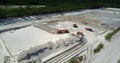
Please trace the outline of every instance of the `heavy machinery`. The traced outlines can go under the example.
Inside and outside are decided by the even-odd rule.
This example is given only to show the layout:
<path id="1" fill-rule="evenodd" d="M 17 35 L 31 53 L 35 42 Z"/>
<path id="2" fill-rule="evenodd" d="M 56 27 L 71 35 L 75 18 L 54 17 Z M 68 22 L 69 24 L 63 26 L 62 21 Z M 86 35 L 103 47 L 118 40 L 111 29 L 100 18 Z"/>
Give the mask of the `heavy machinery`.
<path id="1" fill-rule="evenodd" d="M 77 24 L 73 24 L 73 26 L 74 28 L 78 28 Z"/>
<path id="2" fill-rule="evenodd" d="M 57 30 L 57 32 L 58 34 L 69 33 L 69 30 L 68 29 L 64 29 L 62 30 Z"/>
<path id="3" fill-rule="evenodd" d="M 85 36 L 84 35 L 82 32 L 77 32 L 77 35 Z"/>
<path id="4" fill-rule="evenodd" d="M 85 28 L 85 30 L 93 32 L 94 31 L 90 28 Z"/>

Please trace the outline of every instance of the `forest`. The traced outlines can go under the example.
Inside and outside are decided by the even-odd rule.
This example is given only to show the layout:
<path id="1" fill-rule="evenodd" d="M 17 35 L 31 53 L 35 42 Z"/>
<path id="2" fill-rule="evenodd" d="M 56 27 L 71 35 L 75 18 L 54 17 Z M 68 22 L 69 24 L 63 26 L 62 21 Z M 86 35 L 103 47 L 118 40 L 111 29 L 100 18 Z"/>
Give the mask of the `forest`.
<path id="1" fill-rule="evenodd" d="M 13 17 L 23 16 L 36 15 L 44 14 L 53 13 L 65 12 L 70 11 L 76 10 L 87 9 L 93 9 L 105 7 L 113 7 L 118 8 L 120 7 L 119 3 L 120 5 L 120 0 L 0 0 L 0 18 Z M 45 7 L 40 7 L 40 5 L 44 6 Z M 18 7 L 13 7 L 15 6 L 20 6 Z M 13 6 L 10 6 L 11 5 Z"/>

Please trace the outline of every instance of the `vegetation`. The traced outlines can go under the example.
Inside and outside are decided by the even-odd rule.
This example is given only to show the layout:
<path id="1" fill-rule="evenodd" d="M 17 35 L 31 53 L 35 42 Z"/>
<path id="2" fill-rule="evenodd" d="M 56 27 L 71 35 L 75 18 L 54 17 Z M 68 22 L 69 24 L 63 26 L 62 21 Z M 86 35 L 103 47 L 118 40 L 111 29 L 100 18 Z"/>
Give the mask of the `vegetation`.
<path id="1" fill-rule="evenodd" d="M 70 59 L 69 63 L 78 63 L 82 61 L 83 60 L 83 56 L 79 56 L 81 57 L 78 57 Z"/>
<path id="2" fill-rule="evenodd" d="M 118 32 L 120 31 L 120 26 L 114 30 L 106 35 L 105 38 L 106 40 L 110 41 L 113 35 L 114 35 Z"/>
<path id="3" fill-rule="evenodd" d="M 119 0 L 109 0 L 111 1 L 107 0 L 0 0 L 0 5 L 5 5 L 4 7 L 0 7 L 0 18 L 10 17 L 21 16 L 35 15 L 40 14 L 52 13 L 63 12 L 75 10 L 85 9 L 92 8 L 108 7 L 118 7 L 119 9 L 120 5 L 119 6 L 120 2 Z M 7 7 L 10 5 L 23 5 L 27 6 L 23 8 L 24 7 L 15 8 Z M 37 5 L 35 6 L 44 5 L 47 7 L 31 7 L 31 5 Z"/>
<path id="4" fill-rule="evenodd" d="M 117 63 L 120 63 L 120 59 L 119 59 Z"/>
<path id="5" fill-rule="evenodd" d="M 103 50 L 104 45 L 101 43 L 94 49 L 94 53 L 98 53 L 102 48 Z"/>

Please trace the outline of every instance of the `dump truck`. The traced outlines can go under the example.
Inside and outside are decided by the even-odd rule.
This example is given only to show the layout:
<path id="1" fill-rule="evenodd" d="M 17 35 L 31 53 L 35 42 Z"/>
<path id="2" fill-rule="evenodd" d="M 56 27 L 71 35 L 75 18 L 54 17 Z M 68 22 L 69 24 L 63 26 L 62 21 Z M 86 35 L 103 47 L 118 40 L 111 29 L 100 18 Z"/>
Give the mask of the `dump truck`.
<path id="1" fill-rule="evenodd" d="M 68 29 L 64 29 L 62 30 L 57 30 L 57 32 L 58 34 L 69 33 L 69 30 Z"/>
<path id="2" fill-rule="evenodd" d="M 85 28 L 85 30 L 93 32 L 94 31 L 90 28 Z"/>

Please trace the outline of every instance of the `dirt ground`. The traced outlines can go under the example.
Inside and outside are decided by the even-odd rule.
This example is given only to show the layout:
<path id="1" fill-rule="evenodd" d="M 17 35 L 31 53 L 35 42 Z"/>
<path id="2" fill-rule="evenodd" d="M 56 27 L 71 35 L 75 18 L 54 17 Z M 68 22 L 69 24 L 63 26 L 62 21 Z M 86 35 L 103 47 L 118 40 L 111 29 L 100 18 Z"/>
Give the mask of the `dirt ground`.
<path id="1" fill-rule="evenodd" d="M 50 27 L 48 26 L 50 25 L 56 25 L 58 21 L 59 22 L 62 22 L 67 21 L 76 23 L 80 24 L 87 25 L 97 28 L 102 28 L 101 25 L 102 23 L 99 22 L 98 17 L 95 17 L 97 16 L 92 13 L 87 13 L 85 14 L 73 15 L 65 16 L 61 16 L 52 18 L 47 21 L 42 22 L 38 23 L 35 25 L 33 26 L 40 28 L 54 34 L 58 33 L 55 31 L 58 30 Z"/>

